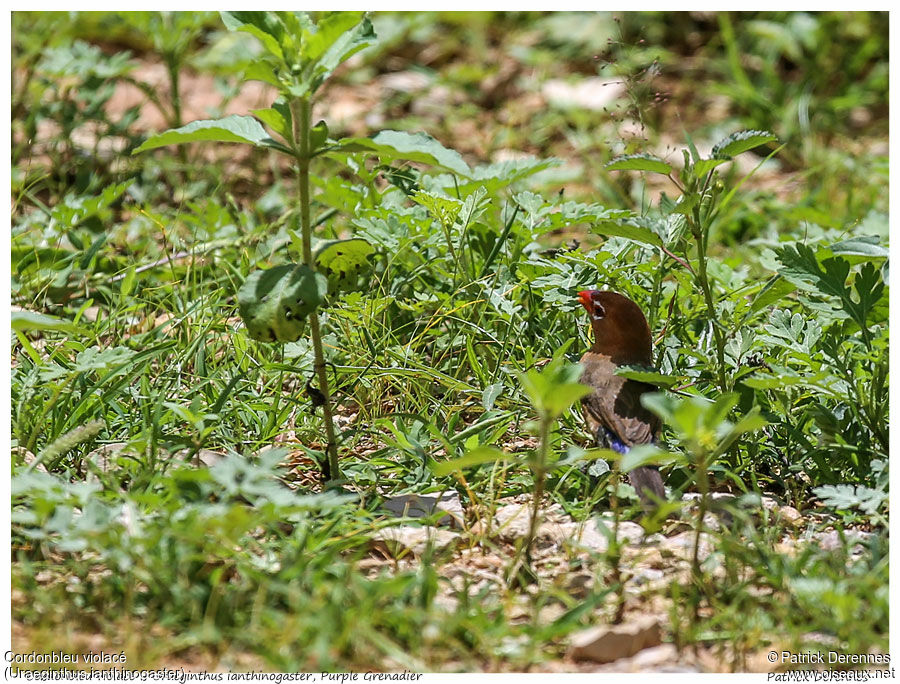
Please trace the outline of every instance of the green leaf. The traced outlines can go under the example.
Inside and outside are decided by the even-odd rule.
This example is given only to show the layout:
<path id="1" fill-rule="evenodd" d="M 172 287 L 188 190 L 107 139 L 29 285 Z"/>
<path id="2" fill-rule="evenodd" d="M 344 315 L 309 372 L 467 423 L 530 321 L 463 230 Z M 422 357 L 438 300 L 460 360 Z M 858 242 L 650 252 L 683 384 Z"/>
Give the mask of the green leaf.
<path id="1" fill-rule="evenodd" d="M 54 331 L 85 333 L 84 329 L 67 320 L 36 312 L 23 310 L 15 310 L 11 312 L 11 325 L 12 329 L 20 332 L 43 331 L 49 330 Z"/>
<path id="2" fill-rule="evenodd" d="M 655 233 L 647 228 L 636 225 L 628 220 L 623 221 L 602 221 L 597 223 L 592 226 L 592 231 L 595 233 L 608 236 L 620 237 L 646 244 L 658 247 L 663 245 L 662 239 Z"/>
<path id="3" fill-rule="evenodd" d="M 550 391 L 544 396 L 543 402 L 544 408 L 550 415 L 556 416 L 560 415 L 573 404 L 593 391 L 592 387 L 578 383 L 568 383 L 551 386 Z"/>
<path id="4" fill-rule="evenodd" d="M 830 248 L 835 255 L 851 255 L 866 256 L 876 258 L 887 258 L 889 255 L 889 250 L 885 247 L 881 246 L 879 236 L 859 236 L 835 243 Z"/>
<path id="5" fill-rule="evenodd" d="M 660 457 L 666 453 L 654 445 L 648 444 L 632 446 L 621 458 L 619 465 L 620 471 L 626 473 L 638 467 L 646 465 L 655 465 L 660 463 Z"/>
<path id="6" fill-rule="evenodd" d="M 871 515 L 877 512 L 883 504 L 889 502 L 889 495 L 887 491 L 874 489 L 861 485 L 856 486 L 845 484 L 838 485 L 825 485 L 812 489 L 813 493 L 821 499 L 826 505 L 836 509 L 845 509 L 858 508 L 866 514 Z"/>
<path id="7" fill-rule="evenodd" d="M 722 164 L 727 163 L 730 159 L 701 159 L 694 163 L 693 168 L 694 177 L 702 178 L 713 169 Z"/>
<path id="8" fill-rule="evenodd" d="M 119 346 L 115 347 L 106 347 L 102 349 L 98 347 L 89 347 L 80 352 L 76 357 L 74 368 L 75 372 L 86 372 L 104 370 L 108 370 L 125 364 L 135 356 L 137 352 L 126 347 Z"/>
<path id="9" fill-rule="evenodd" d="M 482 393 L 482 404 L 486 412 L 487 411 L 491 411 L 497 398 L 500 396 L 504 388 L 504 384 L 501 382 L 494 383 L 485 387 Z"/>
<path id="10" fill-rule="evenodd" d="M 776 250 L 777 257 L 784 267 L 779 271 L 784 277 L 807 291 L 829 295 L 840 300 L 842 310 L 847 314 L 863 329 L 867 329 L 869 315 L 878 304 L 885 292 L 885 287 L 881 273 L 872 262 L 865 263 L 852 281 L 852 289 L 847 283 L 851 267 L 849 261 L 842 257 L 833 257 L 825 259 L 820 264 L 811 248 L 798 242 Z M 852 290 L 856 290 L 857 298 L 852 296 Z"/>
<path id="11" fill-rule="evenodd" d="M 681 382 L 681 378 L 663 374 L 655 371 L 648 371 L 636 366 L 622 366 L 616 369 L 616 375 L 622 376 L 632 380 L 646 383 L 665 388 L 669 388 Z"/>
<path id="12" fill-rule="evenodd" d="M 463 207 L 463 203 L 459 200 L 452 198 L 444 197 L 420 190 L 410 196 L 415 202 L 425 207 L 433 218 L 446 227 L 453 225 L 456 221 Z"/>
<path id="13" fill-rule="evenodd" d="M 243 77 L 246 80 L 257 80 L 268 84 L 280 89 L 283 85 L 279 79 L 272 65 L 267 62 L 259 60 L 252 63 L 244 68 Z"/>
<path id="14" fill-rule="evenodd" d="M 237 294 L 240 313 L 250 335 L 255 340 L 269 342 L 295 342 L 302 334 L 307 316 L 313 314 L 327 292 L 327 282 L 324 276 L 315 272 L 305 265 L 286 264 L 275 268 L 256 271 L 250 274 Z"/>
<path id="15" fill-rule="evenodd" d="M 283 23 L 274 12 L 258 11 L 248 11 L 228 12 L 222 11 L 220 15 L 227 29 L 231 31 L 241 31 L 249 33 L 258 39 L 266 50 L 283 62 L 285 58 L 282 46 L 285 36 L 285 27 Z"/>
<path id="16" fill-rule="evenodd" d="M 754 406 L 748 413 L 740 418 L 737 423 L 730 427 L 727 433 L 720 441 L 713 452 L 712 457 L 715 458 L 724 453 L 740 435 L 750 432 L 755 432 L 769 423 L 760 415 L 760 406 Z"/>
<path id="17" fill-rule="evenodd" d="M 797 376 L 793 376 L 777 375 L 779 376 L 757 374 L 742 380 L 742 384 L 754 389 L 761 389 L 765 390 L 772 389 L 778 390 L 797 385 L 803 385 L 807 383 L 807 378 Z"/>
<path id="18" fill-rule="evenodd" d="M 318 271 L 327 277 L 329 292 L 346 291 L 357 287 L 360 276 L 371 269 L 370 256 L 375 253 L 375 248 L 368 242 L 361 238 L 350 238 L 352 239 L 324 241 L 316 247 L 315 259 Z"/>
<path id="19" fill-rule="evenodd" d="M 322 19 L 318 24 L 318 29 L 309 39 L 304 48 L 304 55 L 307 59 L 320 61 L 317 66 L 318 80 L 314 87 L 318 86 L 340 64 L 354 54 L 375 42 L 376 36 L 370 20 L 366 17 L 359 18 L 363 13 L 355 12 L 337 12 Z"/>
<path id="20" fill-rule="evenodd" d="M 324 120 L 320 120 L 316 125 L 311 128 L 310 133 L 310 149 L 314 152 L 323 147 L 327 140 L 328 136 L 328 128 L 326 123 Z"/>
<path id="21" fill-rule="evenodd" d="M 251 113 L 279 135 L 286 141 L 291 141 L 293 137 L 291 118 L 290 112 L 288 106 L 282 101 L 277 101 L 271 108 L 251 110 Z"/>
<path id="22" fill-rule="evenodd" d="M 427 133 L 409 133 L 390 130 L 382 131 L 372 138 L 346 138 L 339 141 L 335 147 L 331 149 L 331 153 L 362 152 L 374 153 L 382 162 L 399 159 L 423 163 L 446 169 L 466 178 L 471 178 L 472 172 L 468 165 L 456 151 L 444 147 Z"/>
<path id="23" fill-rule="evenodd" d="M 171 129 L 151 137 L 133 151 L 132 154 L 169 145 L 201 141 L 207 141 L 251 144 L 257 146 L 263 146 L 289 152 L 285 146 L 272 139 L 256 118 L 249 116 L 232 115 L 218 120 L 204 120 L 196 121 L 176 129 Z"/>
<path id="24" fill-rule="evenodd" d="M 844 259 L 835 257 L 827 259 L 820 265 L 816 255 L 810 247 L 800 242 L 793 245 L 787 245 L 776 250 L 776 255 L 783 268 L 779 269 L 780 275 L 791 282 L 808 291 L 819 291 L 834 296 L 841 297 L 847 291 L 846 282 L 850 269 L 850 264 Z"/>
<path id="25" fill-rule="evenodd" d="M 712 150 L 712 159 L 727 159 L 735 156 L 759 146 L 777 140 L 776 136 L 766 131 L 750 130 L 735 133 L 727 137 L 715 145 Z"/>
<path id="26" fill-rule="evenodd" d="M 796 290 L 796 285 L 779 276 L 773 276 L 762 288 L 756 295 L 751 304 L 750 311 L 754 313 L 779 301 L 791 293 Z"/>
<path id="27" fill-rule="evenodd" d="M 545 418 L 555 419 L 578 400 L 592 392 L 592 388 L 578 382 L 583 369 L 581 365 L 569 363 L 562 355 L 557 355 L 542 371 L 532 370 L 519 375 L 522 385 L 536 410 Z"/>
<path id="28" fill-rule="evenodd" d="M 631 170 L 644 171 L 665 174 L 671 173 L 672 167 L 667 163 L 656 157 L 647 154 L 621 155 L 605 165 L 606 170 Z"/>
<path id="29" fill-rule="evenodd" d="M 448 461 L 442 462 L 433 462 L 430 467 L 435 476 L 443 476 L 456 471 L 460 471 L 465 468 L 486 463 L 491 463 L 511 458 L 511 454 L 506 453 L 494 447 L 486 446 L 479 446 L 474 449 L 469 451 L 462 457 Z"/>

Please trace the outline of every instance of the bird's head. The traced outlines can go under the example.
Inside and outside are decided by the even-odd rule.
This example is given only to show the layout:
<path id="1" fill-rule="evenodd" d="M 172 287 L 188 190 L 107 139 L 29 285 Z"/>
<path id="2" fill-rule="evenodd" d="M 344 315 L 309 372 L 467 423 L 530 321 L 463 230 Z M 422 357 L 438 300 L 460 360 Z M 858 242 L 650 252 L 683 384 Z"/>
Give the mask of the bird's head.
<path id="1" fill-rule="evenodd" d="M 578 293 L 578 301 L 588 311 L 595 339 L 591 350 L 609 356 L 618 363 L 651 365 L 651 335 L 647 321 L 639 306 L 623 295 L 611 291 L 585 290 Z"/>

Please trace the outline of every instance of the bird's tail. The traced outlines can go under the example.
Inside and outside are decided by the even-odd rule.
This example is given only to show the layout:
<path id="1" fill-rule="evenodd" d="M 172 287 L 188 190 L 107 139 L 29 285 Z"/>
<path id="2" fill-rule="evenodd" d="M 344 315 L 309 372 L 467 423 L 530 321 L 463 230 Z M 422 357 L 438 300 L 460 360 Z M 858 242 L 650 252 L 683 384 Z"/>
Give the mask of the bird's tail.
<path id="1" fill-rule="evenodd" d="M 660 473 L 655 467 L 645 466 L 635 468 L 628 473 L 629 481 L 637 492 L 644 507 L 656 507 L 660 501 L 665 501 L 666 497 L 664 488 Z"/>

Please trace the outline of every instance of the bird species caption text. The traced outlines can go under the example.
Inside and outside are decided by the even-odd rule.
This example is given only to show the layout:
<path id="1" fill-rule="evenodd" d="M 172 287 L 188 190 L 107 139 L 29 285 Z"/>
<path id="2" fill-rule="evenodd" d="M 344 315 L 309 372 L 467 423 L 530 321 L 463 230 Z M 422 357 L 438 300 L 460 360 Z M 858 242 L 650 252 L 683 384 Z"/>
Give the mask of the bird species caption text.
<path id="1" fill-rule="evenodd" d="M 183 668 L 129 669 L 123 666 L 127 661 L 126 653 L 93 653 L 37 652 L 19 653 L 8 651 L 3 655 L 7 665 L 4 672 L 5 680 L 28 681 L 60 681 L 64 680 L 91 681 L 166 681 L 189 682 L 230 681 L 289 682 L 321 682 L 339 684 L 347 684 L 351 682 L 396 682 L 419 681 L 424 675 L 407 671 L 390 673 L 376 672 L 348 673 L 210 672 L 187 671 Z M 77 669 L 66 667 L 67 665 L 83 666 Z M 90 667 L 94 665 L 107 667 Z"/>

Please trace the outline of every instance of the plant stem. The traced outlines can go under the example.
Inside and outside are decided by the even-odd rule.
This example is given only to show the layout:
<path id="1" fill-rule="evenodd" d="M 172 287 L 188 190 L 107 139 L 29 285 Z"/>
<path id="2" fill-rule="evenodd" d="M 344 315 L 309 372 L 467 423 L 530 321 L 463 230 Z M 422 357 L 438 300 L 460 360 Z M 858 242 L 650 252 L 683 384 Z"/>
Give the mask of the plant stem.
<path id="1" fill-rule="evenodd" d="M 724 350 L 725 343 L 720 327 L 716 318 L 716 312 L 710 285 L 707 274 L 706 251 L 706 242 L 703 229 L 700 223 L 699 211 L 695 208 L 693 232 L 697 247 L 698 268 L 696 275 L 704 296 L 709 322 L 712 328 L 716 349 L 718 383 L 722 394 L 728 391 L 725 365 Z"/>
<path id="2" fill-rule="evenodd" d="M 613 513 L 613 536 L 608 549 L 608 557 L 612 570 L 612 582 L 617 594 L 615 611 L 612 624 L 620 624 L 624 616 L 625 602 L 625 589 L 621 571 L 621 548 L 619 543 L 620 509 L 617 493 L 621 475 L 618 462 L 616 462 L 611 473 L 610 507 Z"/>
<path id="3" fill-rule="evenodd" d="M 179 61 L 174 52 L 168 52 L 164 54 L 171 92 L 172 118 L 170 122 L 170 128 L 179 128 L 183 125 L 182 120 L 182 112 L 180 94 L 180 84 Z M 186 165 L 188 160 L 186 146 L 178 145 L 178 154 L 181 162 Z"/>
<path id="4" fill-rule="evenodd" d="M 694 539 L 692 559 L 692 570 L 695 586 L 702 587 L 701 570 L 699 558 L 699 550 L 704 521 L 708 506 L 709 488 L 707 469 L 707 460 L 705 452 L 698 448 L 697 453 L 702 455 L 697 458 L 697 480 L 701 496 L 699 503 L 698 514 Z M 699 602 L 694 605 L 694 621 L 698 619 Z"/>
<path id="5" fill-rule="evenodd" d="M 310 112 L 311 106 L 309 98 L 292 98 L 290 104 L 293 123 L 294 150 L 298 165 L 298 187 L 300 198 L 300 215 L 304 263 L 311 269 L 315 270 L 311 246 L 310 194 L 309 189 L 309 166 L 311 157 L 310 142 Z M 322 406 L 327 442 L 327 460 L 324 475 L 327 480 L 335 480 L 340 478 L 340 473 L 331 404 L 330 392 L 323 351 L 317 307 L 309 317 L 314 354 L 314 369 L 318 379 L 319 389 L 322 395 Z"/>
<path id="6" fill-rule="evenodd" d="M 540 508 L 545 486 L 547 454 L 549 446 L 549 432 L 551 419 L 547 416 L 542 416 L 540 421 L 539 436 L 539 449 L 536 462 L 533 466 L 534 470 L 535 482 L 533 495 L 531 516 L 528 536 L 526 540 L 525 555 L 530 566 L 532 561 L 531 551 L 538 528 Z"/>

